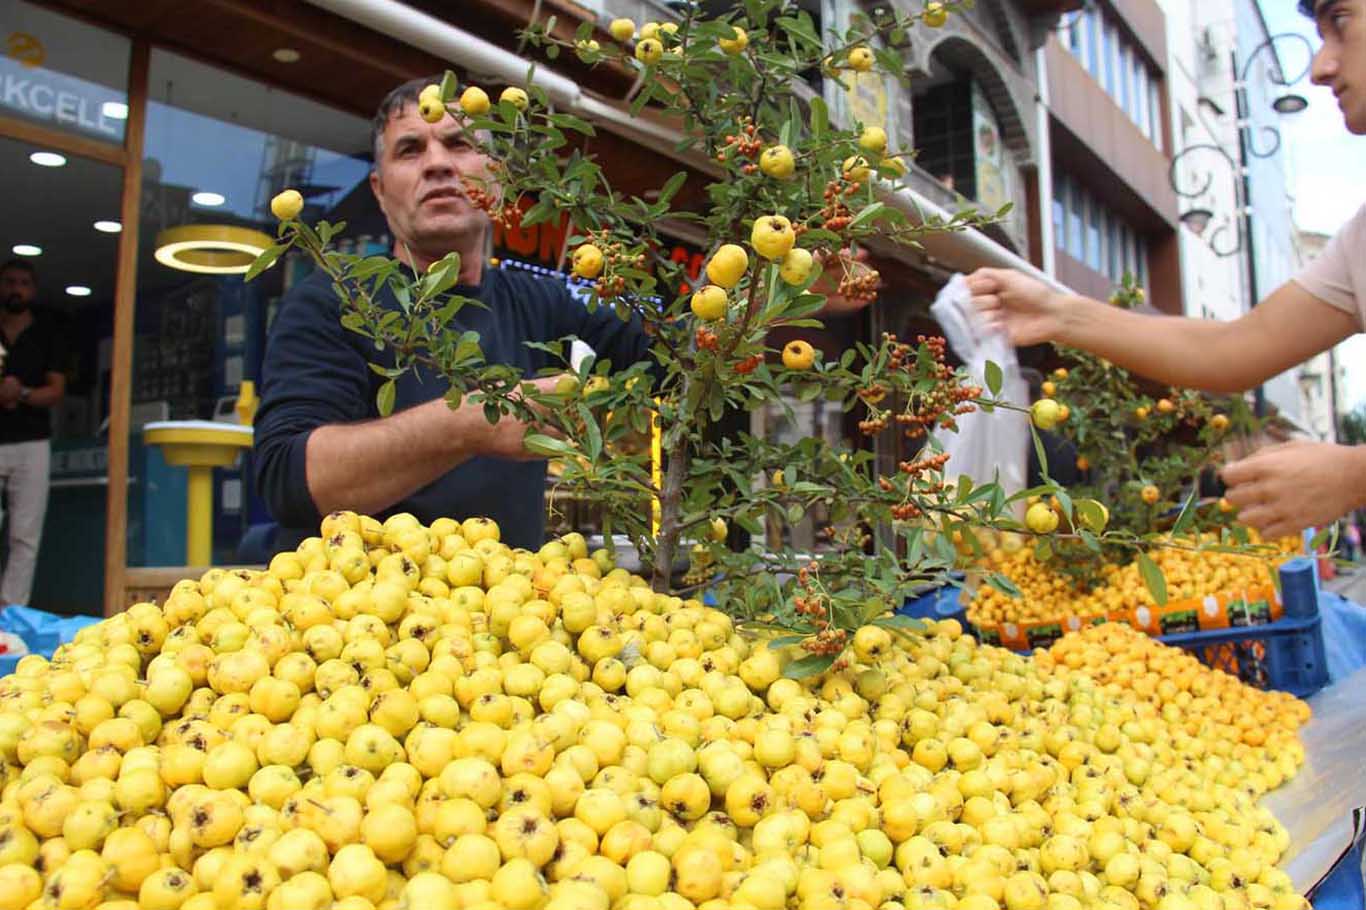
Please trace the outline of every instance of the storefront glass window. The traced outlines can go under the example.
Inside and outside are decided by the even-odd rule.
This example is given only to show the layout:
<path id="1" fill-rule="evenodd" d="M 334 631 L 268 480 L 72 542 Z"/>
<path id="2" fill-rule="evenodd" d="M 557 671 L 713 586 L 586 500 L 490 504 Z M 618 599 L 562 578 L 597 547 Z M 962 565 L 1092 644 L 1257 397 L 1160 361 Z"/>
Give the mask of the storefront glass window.
<path id="1" fill-rule="evenodd" d="M 84 23 L 21 0 L 0 0 L 0 28 L 5 40 L 5 55 L 0 57 L 0 116 L 12 117 L 113 145 L 122 144 L 127 113 L 127 81 L 131 44 L 125 37 L 96 29 Z"/>
<path id="2" fill-rule="evenodd" d="M 130 566 L 185 564 L 184 496 L 149 494 L 164 486 L 183 490 L 185 469 L 167 466 L 158 451 L 143 444 L 141 428 L 149 421 L 211 420 L 237 422 L 233 406 L 245 381 L 258 380 L 267 329 L 283 294 L 309 271 L 301 258 L 286 258 L 250 285 L 241 281 L 249 256 L 239 262 L 239 274 L 194 272 L 196 252 L 168 253 L 176 242 L 207 244 L 224 229 L 255 231 L 266 246 L 275 227 L 268 200 L 286 186 L 301 190 L 306 200 L 306 220 L 347 221 L 346 242 L 375 253 L 389 248 L 385 225 L 368 188 L 369 157 L 367 121 L 168 52 L 154 51 L 151 57 L 133 360 L 132 474 L 141 481 L 130 486 L 128 562 Z M 232 468 L 215 469 L 213 487 L 214 563 L 239 562 L 238 545 L 247 529 L 270 521 L 253 489 L 246 454 Z"/>

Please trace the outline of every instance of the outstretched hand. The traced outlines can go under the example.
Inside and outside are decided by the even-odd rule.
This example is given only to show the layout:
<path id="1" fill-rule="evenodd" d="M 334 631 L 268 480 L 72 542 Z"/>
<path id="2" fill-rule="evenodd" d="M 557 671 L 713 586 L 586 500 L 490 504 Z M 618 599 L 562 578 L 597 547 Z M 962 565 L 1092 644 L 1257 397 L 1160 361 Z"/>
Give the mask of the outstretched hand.
<path id="1" fill-rule="evenodd" d="M 1048 285 L 1019 271 L 1008 269 L 981 268 L 966 277 L 967 284 L 972 296 L 972 304 L 984 318 L 986 326 L 1004 328 L 1015 346 L 1026 346 L 1059 339 L 1063 328 L 1063 296 Z"/>
<path id="2" fill-rule="evenodd" d="M 1294 441 L 1261 450 L 1224 468 L 1220 475 L 1227 487 L 1227 499 L 1238 508 L 1239 521 L 1255 528 L 1268 540 L 1298 533 L 1306 528 L 1327 526 L 1366 502 L 1366 448 L 1318 442 Z"/>

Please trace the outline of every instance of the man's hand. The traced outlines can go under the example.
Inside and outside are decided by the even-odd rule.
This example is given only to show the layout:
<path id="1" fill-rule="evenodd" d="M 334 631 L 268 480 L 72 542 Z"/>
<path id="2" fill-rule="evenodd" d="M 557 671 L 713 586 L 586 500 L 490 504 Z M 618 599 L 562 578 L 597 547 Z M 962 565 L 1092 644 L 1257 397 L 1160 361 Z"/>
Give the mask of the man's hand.
<path id="1" fill-rule="evenodd" d="M 512 460 L 544 460 L 545 456 L 530 452 L 525 448 L 524 439 L 530 433 L 539 433 L 553 436 L 560 435 L 552 429 L 538 424 L 529 423 L 504 415 L 496 424 L 489 426 L 489 435 L 484 439 L 480 454 Z M 540 394 L 551 394 L 562 377 L 551 376 L 523 381 L 535 385 Z"/>
<path id="2" fill-rule="evenodd" d="M 1257 529 L 1268 540 L 1295 534 L 1309 527 L 1325 526 L 1366 503 L 1366 448 L 1315 442 L 1293 441 L 1264 449 L 1223 469 L 1221 476 L 1228 488 L 1226 497 L 1239 509 L 1238 520 Z"/>
<path id="3" fill-rule="evenodd" d="M 11 409 L 18 404 L 22 386 L 17 376 L 9 375 L 0 380 L 0 406 Z"/>
<path id="4" fill-rule="evenodd" d="M 985 318 L 988 324 L 1005 328 L 1013 345 L 1026 346 L 1059 339 L 1063 330 L 1064 296 L 1038 280 L 1017 271 L 1008 269 L 981 268 L 967 277 L 967 284 L 972 296 L 972 303 Z"/>

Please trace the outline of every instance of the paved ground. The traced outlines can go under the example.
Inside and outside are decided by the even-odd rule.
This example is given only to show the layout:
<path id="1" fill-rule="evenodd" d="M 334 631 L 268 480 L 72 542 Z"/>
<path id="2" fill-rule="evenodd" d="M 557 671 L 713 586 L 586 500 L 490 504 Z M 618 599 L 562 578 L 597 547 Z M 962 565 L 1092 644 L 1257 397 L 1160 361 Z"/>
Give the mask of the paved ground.
<path id="1" fill-rule="evenodd" d="M 1349 572 L 1340 573 L 1337 577 L 1325 583 L 1325 587 L 1349 600 L 1359 603 L 1366 604 L 1366 567 L 1358 567 Z"/>

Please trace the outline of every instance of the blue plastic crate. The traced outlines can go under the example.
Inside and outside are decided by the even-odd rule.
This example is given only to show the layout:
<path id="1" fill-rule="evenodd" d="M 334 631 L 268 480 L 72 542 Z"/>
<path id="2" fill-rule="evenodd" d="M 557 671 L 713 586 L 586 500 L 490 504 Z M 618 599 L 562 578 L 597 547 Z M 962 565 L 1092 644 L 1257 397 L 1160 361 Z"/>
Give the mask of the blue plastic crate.
<path id="1" fill-rule="evenodd" d="M 1207 665 L 1224 671 L 1257 688 L 1283 690 L 1300 697 L 1306 697 L 1324 687 L 1329 680 L 1320 616 L 1299 618 L 1290 617 L 1265 625 L 1235 627 L 1162 636 L 1159 640 L 1191 652 Z"/>
<path id="2" fill-rule="evenodd" d="M 961 579 L 956 578 L 949 583 L 907 599 L 897 613 L 919 619 L 941 620 L 946 619 L 957 619 L 966 631 L 972 630 L 966 619 L 966 608 L 960 603 Z"/>

